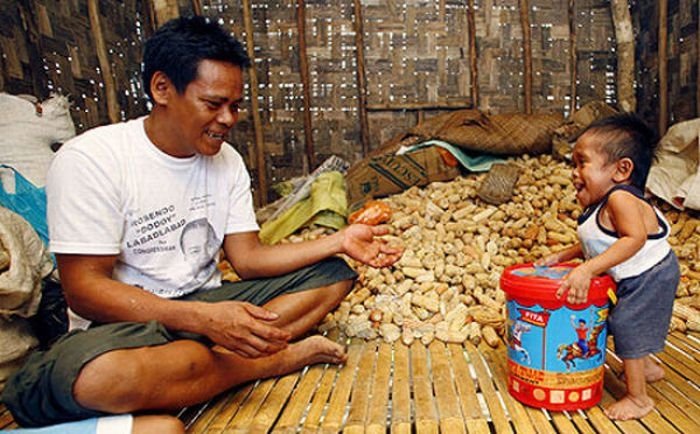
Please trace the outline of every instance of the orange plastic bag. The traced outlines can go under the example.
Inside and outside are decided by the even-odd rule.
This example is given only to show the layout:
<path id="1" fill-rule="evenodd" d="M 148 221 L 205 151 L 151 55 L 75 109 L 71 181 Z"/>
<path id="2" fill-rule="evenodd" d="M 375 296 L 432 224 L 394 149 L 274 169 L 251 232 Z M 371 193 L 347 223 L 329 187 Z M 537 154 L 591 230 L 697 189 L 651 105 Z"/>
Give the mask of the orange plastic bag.
<path id="1" fill-rule="evenodd" d="M 392 215 L 392 210 L 386 203 L 379 201 L 368 201 L 363 207 L 353 213 L 348 217 L 348 221 L 350 224 L 354 223 L 358 223 L 370 225 L 377 225 L 389 221 Z"/>

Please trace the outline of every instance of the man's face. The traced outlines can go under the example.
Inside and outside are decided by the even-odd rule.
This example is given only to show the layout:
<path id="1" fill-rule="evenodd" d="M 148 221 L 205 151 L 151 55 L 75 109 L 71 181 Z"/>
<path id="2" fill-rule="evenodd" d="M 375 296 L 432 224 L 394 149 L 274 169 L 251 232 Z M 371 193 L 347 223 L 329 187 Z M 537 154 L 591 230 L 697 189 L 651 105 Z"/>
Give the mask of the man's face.
<path id="1" fill-rule="evenodd" d="M 188 231 L 183 234 L 182 244 L 183 252 L 186 261 L 193 265 L 196 270 L 204 266 L 211 261 L 212 254 L 209 241 L 209 230 L 205 227 L 198 227 Z"/>
<path id="2" fill-rule="evenodd" d="M 178 133 L 173 135 L 177 143 L 169 144 L 167 152 L 176 157 L 186 157 L 198 154 L 210 156 L 218 153 L 231 128 L 235 125 L 238 119 L 238 112 L 243 93 L 243 81 L 241 68 L 227 62 L 211 60 L 204 60 L 199 64 L 197 77 L 186 88 L 182 94 L 174 93 L 167 103 L 170 127 Z"/>

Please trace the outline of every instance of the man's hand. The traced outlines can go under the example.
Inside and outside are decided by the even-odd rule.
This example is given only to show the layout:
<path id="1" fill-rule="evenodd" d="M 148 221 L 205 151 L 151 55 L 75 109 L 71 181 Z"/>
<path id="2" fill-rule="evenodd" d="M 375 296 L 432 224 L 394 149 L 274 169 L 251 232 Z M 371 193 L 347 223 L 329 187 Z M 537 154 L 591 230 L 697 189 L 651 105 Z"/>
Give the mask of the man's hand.
<path id="1" fill-rule="evenodd" d="M 271 355 L 287 347 L 287 342 L 292 337 L 290 333 L 268 323 L 277 319 L 278 315 L 273 312 L 246 302 L 230 301 L 213 303 L 204 303 L 200 310 L 206 320 L 202 334 L 206 335 L 215 343 L 243 357 L 254 358 Z"/>
<path id="2" fill-rule="evenodd" d="M 374 267 L 385 267 L 394 263 L 400 258 L 403 253 L 403 249 L 398 247 L 392 247 L 383 239 L 376 237 L 388 234 L 389 230 L 386 226 L 372 226 L 361 224 L 353 224 L 342 230 L 342 251 L 354 259 Z"/>
<path id="3" fill-rule="evenodd" d="M 591 280 L 594 276 L 588 269 L 585 263 L 575 268 L 565 277 L 556 294 L 558 299 L 567 293 L 567 301 L 572 304 L 580 304 L 587 301 L 590 284 Z"/>

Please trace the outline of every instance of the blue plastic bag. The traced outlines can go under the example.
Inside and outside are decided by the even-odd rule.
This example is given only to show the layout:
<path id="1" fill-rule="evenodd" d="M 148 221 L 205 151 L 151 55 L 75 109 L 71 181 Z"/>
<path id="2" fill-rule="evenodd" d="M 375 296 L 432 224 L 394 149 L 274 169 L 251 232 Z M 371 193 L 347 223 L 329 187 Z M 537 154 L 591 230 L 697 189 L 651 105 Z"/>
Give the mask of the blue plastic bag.
<path id="1" fill-rule="evenodd" d="M 10 166 L 0 163 L 0 167 L 12 170 L 14 174 L 15 184 L 15 192 L 8 192 L 0 177 L 0 205 L 22 216 L 34 229 L 45 244 L 47 246 L 49 241 L 47 219 L 47 202 L 45 189 L 36 187 L 28 180 L 21 175 L 17 170 Z"/>

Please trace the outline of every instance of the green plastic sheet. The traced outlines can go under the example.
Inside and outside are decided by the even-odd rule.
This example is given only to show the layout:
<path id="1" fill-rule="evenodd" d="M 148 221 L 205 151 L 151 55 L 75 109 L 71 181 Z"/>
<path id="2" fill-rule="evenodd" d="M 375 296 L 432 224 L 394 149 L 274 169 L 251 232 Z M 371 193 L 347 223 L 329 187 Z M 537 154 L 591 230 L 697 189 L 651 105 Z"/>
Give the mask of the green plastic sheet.
<path id="1" fill-rule="evenodd" d="M 299 201 L 275 219 L 269 220 L 262 225 L 259 235 L 263 243 L 274 244 L 303 227 L 314 224 L 329 227 L 335 229 L 340 229 L 346 225 L 347 207 L 347 202 L 344 176 L 339 171 L 329 171 L 319 175 L 312 185 L 309 196 Z"/>

